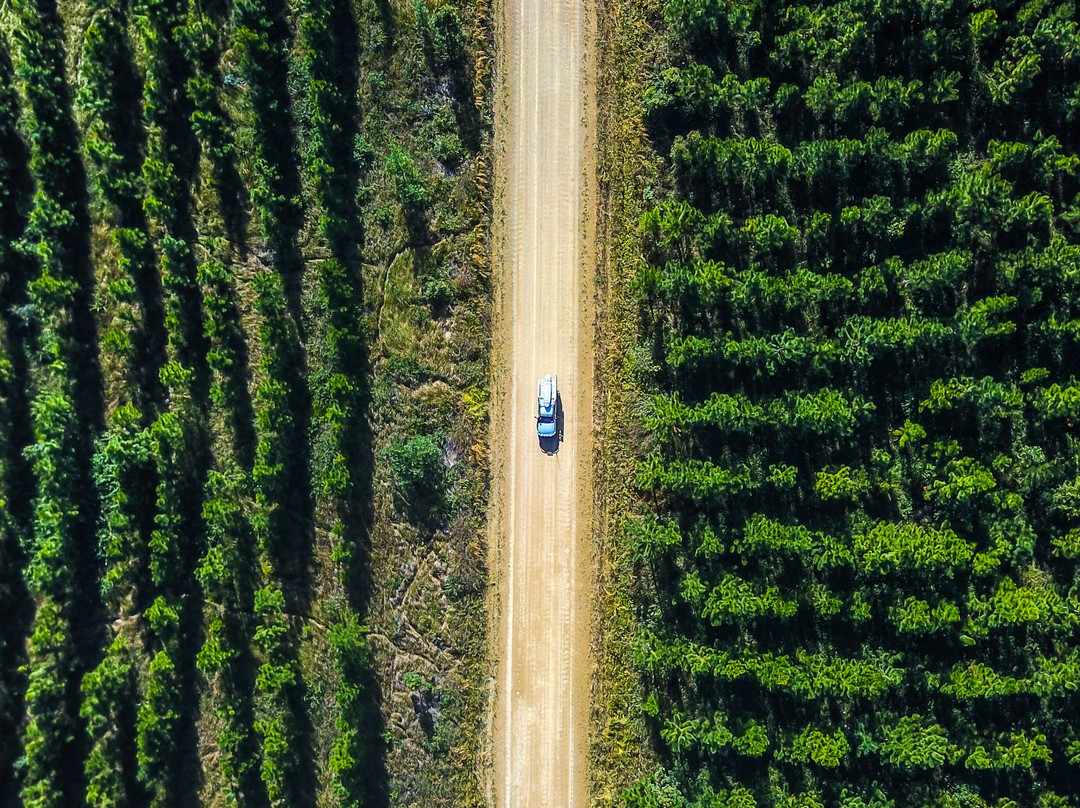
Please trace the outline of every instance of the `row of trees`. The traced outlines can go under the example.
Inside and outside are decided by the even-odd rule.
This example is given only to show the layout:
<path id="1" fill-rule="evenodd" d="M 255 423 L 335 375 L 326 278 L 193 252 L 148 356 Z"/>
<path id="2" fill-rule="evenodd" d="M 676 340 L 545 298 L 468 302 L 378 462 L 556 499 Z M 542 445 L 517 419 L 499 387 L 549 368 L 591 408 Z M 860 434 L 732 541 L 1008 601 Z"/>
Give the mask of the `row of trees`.
<path id="1" fill-rule="evenodd" d="M 825 695 L 836 697 L 876 697 L 903 681 L 904 671 L 894 666 L 900 657 L 883 649 L 871 649 L 855 657 L 844 657 L 831 648 L 814 651 L 799 649 L 790 655 L 761 652 L 732 645 L 728 651 L 678 637 L 668 640 L 656 634 L 644 633 L 635 649 L 635 663 L 652 675 L 659 677 L 679 671 L 696 676 L 708 676 L 730 681 L 749 675 L 758 681 L 764 689 L 783 691 L 811 701 Z"/>
<path id="2" fill-rule="evenodd" d="M 157 262 L 141 202 L 141 166 L 145 145 L 129 125 L 138 96 L 130 91 L 118 94 L 115 87 L 124 85 L 130 59 L 123 30 L 124 17 L 103 3 L 83 36 L 80 66 L 83 83 L 76 102 L 90 182 L 92 215 L 109 229 L 111 239 L 96 248 L 108 257 L 97 289 L 101 308 L 111 319 L 99 344 L 104 382 L 119 402 L 94 450 L 94 481 L 101 495 L 102 511 L 97 550 L 102 562 L 100 590 L 107 613 L 116 617 L 104 655 L 83 678 L 81 712 L 91 744 L 84 766 L 87 802 L 96 805 L 121 804 L 129 792 L 151 796 L 159 805 L 170 788 L 167 762 L 175 751 L 176 715 L 167 703 L 178 688 L 174 662 L 179 614 L 159 588 L 166 577 L 177 574 L 175 561 L 161 557 L 176 536 L 147 518 L 165 494 L 156 456 L 166 424 L 154 421 L 163 385 L 156 372 L 164 360 L 160 338 L 155 346 L 149 336 L 160 323 L 160 294 L 154 272 Z M 148 637 L 172 634 L 171 653 Z M 151 623 L 141 625 L 144 610 Z M 150 550 L 152 534 L 158 551 Z"/>
<path id="3" fill-rule="evenodd" d="M 698 752 L 714 756 L 727 748 L 739 756 L 759 758 L 772 747 L 776 761 L 795 764 L 811 763 L 823 768 L 834 768 L 852 763 L 850 758 L 874 755 L 900 769 L 911 771 L 961 765 L 968 770 L 1000 770 L 1029 769 L 1035 762 L 1052 763 L 1054 755 L 1043 734 L 1033 730 L 1004 734 L 989 742 L 970 739 L 966 748 L 952 742 L 941 725 L 915 714 L 898 719 L 886 714 L 876 726 L 859 724 L 850 740 L 842 729 L 826 731 L 812 725 L 782 738 L 771 737 L 761 724 L 750 721 L 740 734 L 725 726 L 723 714 L 717 713 L 711 719 L 689 718 L 674 709 L 659 734 L 676 754 Z"/>
<path id="4" fill-rule="evenodd" d="M 81 384 L 93 380 L 94 355 L 79 343 L 86 323 L 86 296 L 80 286 L 85 265 L 78 251 L 84 248 L 84 232 L 75 215 L 85 208 L 74 188 L 80 179 L 56 16 L 21 2 L 12 9 L 20 24 L 13 32 L 15 76 L 26 104 L 25 122 L 30 146 L 28 168 L 37 189 L 21 240 L 16 246 L 26 257 L 33 274 L 26 288 L 31 317 L 28 345 L 31 420 L 34 442 L 23 451 L 36 481 L 33 527 L 24 540 L 26 586 L 35 603 L 26 650 L 26 721 L 23 736 L 25 770 L 20 797 L 29 806 L 59 806 L 71 797 L 78 774 L 68 765 L 73 752 L 74 714 L 69 682 L 80 673 L 76 643 L 89 644 L 77 635 L 87 624 L 80 612 L 86 605 L 75 570 L 86 557 L 79 546 L 92 528 L 85 514 L 93 505 L 87 460 L 86 427 L 93 423 L 92 399 Z"/>
<path id="5" fill-rule="evenodd" d="M 340 28 L 352 33 L 340 4 L 321 0 L 305 0 L 297 5 L 301 54 L 295 69 L 303 78 L 303 95 L 296 99 L 301 134 L 299 144 L 305 187 L 316 210 L 319 231 L 330 247 L 332 257 L 314 266 L 316 310 L 323 312 L 319 327 L 310 332 L 307 350 L 312 362 L 308 384 L 317 431 L 312 444 L 312 481 L 317 508 L 330 512 L 331 568 L 341 595 L 330 604 L 327 640 L 330 661 L 336 674 L 330 713 L 333 731 L 327 761 L 330 789 L 343 808 L 358 808 L 379 791 L 370 757 L 375 754 L 372 694 L 363 690 L 371 654 L 358 610 L 359 567 L 363 559 L 363 511 L 355 504 L 367 500 L 365 451 L 370 439 L 364 425 L 368 416 L 366 407 L 367 349 L 362 328 L 363 283 L 357 268 L 357 248 L 364 236 L 358 229 L 359 195 L 354 189 L 360 171 L 358 149 L 365 142 L 339 123 L 357 114 L 346 88 L 352 86 L 351 50 Z"/>

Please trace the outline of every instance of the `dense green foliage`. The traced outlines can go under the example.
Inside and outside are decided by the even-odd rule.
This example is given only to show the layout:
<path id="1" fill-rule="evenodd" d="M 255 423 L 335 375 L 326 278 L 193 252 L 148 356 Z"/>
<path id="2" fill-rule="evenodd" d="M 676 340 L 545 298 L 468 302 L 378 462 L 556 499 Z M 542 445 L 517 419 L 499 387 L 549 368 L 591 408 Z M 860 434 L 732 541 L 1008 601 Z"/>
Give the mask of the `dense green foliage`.
<path id="1" fill-rule="evenodd" d="M 0 801 L 36 808 L 67 806 L 379 806 L 400 799 L 447 806 L 477 803 L 479 728 L 464 710 L 482 689 L 483 568 L 455 544 L 482 519 L 486 473 L 482 453 L 460 453 L 484 431 L 487 316 L 484 233 L 488 90 L 486 13 L 464 4 L 321 0 L 17 0 L 0 8 Z M 424 598 L 401 598 L 387 569 L 408 569 L 418 556 L 440 565 Z M 415 435 L 434 440 L 416 479 L 383 500 Z M 411 699 L 416 638 L 423 642 L 429 700 L 421 710 Z M 441 625 L 428 625 L 429 597 L 445 603 L 444 586 L 454 600 Z M 416 514 L 424 515 L 425 546 L 395 540 L 415 533 Z M 407 744 L 417 749 L 408 769 L 395 754 Z M 386 288 L 388 275 L 417 294 Z M 432 367 L 416 363 L 419 340 Z M 440 400 L 428 395 L 436 371 Z"/>
<path id="2" fill-rule="evenodd" d="M 670 188 L 649 188 L 653 202 L 640 221 L 646 261 L 637 279 L 645 341 L 633 371 L 653 389 L 643 406 L 644 446 L 635 481 L 648 511 L 625 522 L 624 539 L 645 577 L 634 657 L 642 678 L 642 702 L 662 766 L 623 795 L 631 806 L 1062 806 L 1079 804 L 1080 610 L 1080 445 L 1076 368 L 1080 313 L 1080 30 L 1072 3 L 841 2 L 797 5 L 719 0 L 668 0 L 664 10 L 671 61 L 656 70 L 642 100 L 652 142 L 666 156 Z"/>

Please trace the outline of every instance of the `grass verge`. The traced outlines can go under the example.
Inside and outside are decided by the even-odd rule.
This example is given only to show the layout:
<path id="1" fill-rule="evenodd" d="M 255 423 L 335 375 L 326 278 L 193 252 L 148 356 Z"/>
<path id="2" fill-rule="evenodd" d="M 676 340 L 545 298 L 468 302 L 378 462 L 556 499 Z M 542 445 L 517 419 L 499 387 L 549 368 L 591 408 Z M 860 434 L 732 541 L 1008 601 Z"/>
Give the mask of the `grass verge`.
<path id="1" fill-rule="evenodd" d="M 597 264 L 597 297 L 596 408 L 599 435 L 595 446 L 598 577 L 594 655 L 596 666 L 593 703 L 590 802 L 597 807 L 618 805 L 622 791 L 647 767 L 649 760 L 640 708 L 640 689 L 630 658 L 636 619 L 631 598 L 635 586 L 633 566 L 622 539 L 622 520 L 636 505 L 637 494 L 629 484 L 642 437 L 637 414 L 641 395 L 635 366 L 638 340 L 638 317 L 632 283 L 643 257 L 638 222 L 658 178 L 660 162 L 646 138 L 641 101 L 649 65 L 661 62 L 657 50 L 663 46 L 653 30 L 663 11 L 658 1 L 606 0 L 600 7 L 598 91 L 598 173 L 600 209 L 600 251 Z"/>

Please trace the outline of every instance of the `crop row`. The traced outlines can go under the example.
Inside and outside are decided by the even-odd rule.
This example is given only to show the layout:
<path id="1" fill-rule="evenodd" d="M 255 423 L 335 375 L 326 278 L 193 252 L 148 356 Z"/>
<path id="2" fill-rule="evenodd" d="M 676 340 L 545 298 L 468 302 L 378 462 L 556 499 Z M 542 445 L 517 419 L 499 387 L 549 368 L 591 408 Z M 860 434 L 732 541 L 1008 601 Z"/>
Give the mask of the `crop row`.
<path id="1" fill-rule="evenodd" d="M 983 594 L 971 588 L 957 603 L 943 597 L 934 603 L 910 595 L 887 609 L 888 619 L 900 633 L 935 634 L 957 638 L 966 646 L 972 646 L 991 635 L 992 630 L 1039 627 L 1065 636 L 1080 624 L 1080 600 L 1075 596 L 1063 596 L 1052 587 L 1034 580 L 1019 584 L 1005 576 Z M 837 592 L 821 584 L 808 584 L 795 588 L 783 588 L 768 582 L 758 583 L 750 573 L 740 570 L 744 574 L 726 573 L 711 587 L 695 570 L 683 576 L 679 585 L 682 600 L 691 605 L 703 621 L 718 627 L 732 625 L 747 626 L 753 618 L 765 616 L 788 620 L 801 616 L 818 620 L 842 614 L 855 623 L 868 623 L 875 613 L 882 613 L 889 601 L 871 588 L 854 590 L 848 603 Z M 1041 687 L 1034 691 L 1043 696 L 1051 691 Z"/>
<path id="2" fill-rule="evenodd" d="M 29 172 L 37 188 L 20 245 L 34 272 L 26 291 L 34 316 L 34 335 L 28 352 L 31 378 L 30 418 L 36 442 L 24 451 L 35 482 L 33 529 L 24 541 L 26 586 L 35 603 L 26 652 L 25 724 L 23 732 L 24 774 L 20 796 L 26 804 L 47 808 L 64 804 L 69 786 L 59 774 L 64 759 L 71 753 L 72 715 L 68 683 L 80 666 L 73 646 L 77 597 L 74 570 L 79 552 L 77 538 L 87 525 L 80 515 L 80 492 L 88 490 L 76 379 L 84 359 L 75 335 L 81 300 L 74 249 L 78 242 L 77 201 L 71 190 L 77 163 L 63 88 L 63 58 L 56 16 L 40 15 L 30 3 L 13 5 L 19 24 L 13 32 L 15 76 L 26 105 L 25 120 L 30 147 Z"/>
<path id="3" fill-rule="evenodd" d="M 859 726 L 850 738 L 842 729 L 830 730 L 811 725 L 799 731 L 771 738 L 757 722 L 750 722 L 742 734 L 736 735 L 725 725 L 723 715 L 718 713 L 709 718 L 687 716 L 674 709 L 659 734 L 673 754 L 683 755 L 697 750 L 713 756 L 728 748 L 741 756 L 771 758 L 777 761 L 798 764 L 811 763 L 822 768 L 833 768 L 850 763 L 850 758 L 877 755 L 881 761 L 910 771 L 960 765 L 969 770 L 1029 770 L 1034 762 L 1051 763 L 1055 756 L 1045 734 L 1034 728 L 1003 734 L 989 741 L 978 738 L 965 739 L 965 745 L 953 743 L 942 726 L 917 714 L 890 721 L 884 717 L 876 727 Z M 1067 757 L 1059 751 L 1058 757 Z"/>

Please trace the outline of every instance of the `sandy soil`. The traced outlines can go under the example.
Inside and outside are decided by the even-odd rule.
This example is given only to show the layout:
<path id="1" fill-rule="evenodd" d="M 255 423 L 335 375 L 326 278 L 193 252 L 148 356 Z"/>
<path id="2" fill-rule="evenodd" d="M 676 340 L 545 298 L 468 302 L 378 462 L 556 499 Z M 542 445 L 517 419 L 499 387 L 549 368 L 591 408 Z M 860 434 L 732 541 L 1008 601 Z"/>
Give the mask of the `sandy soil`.
<path id="1" fill-rule="evenodd" d="M 587 47 L 594 27 L 586 0 L 503 0 L 498 16 L 496 140 L 498 144 L 497 213 L 494 224 L 498 266 L 493 425 L 494 478 L 492 532 L 498 587 L 496 714 L 493 730 L 494 798 L 501 808 L 567 808 L 585 805 L 589 680 L 589 650 L 592 571 L 590 525 L 593 331 L 591 306 L 595 239 L 592 213 L 594 112 Z M 535 424 L 537 378 L 546 373 L 557 375 L 563 410 L 563 439 L 555 454 L 545 454 L 538 443 Z"/>

